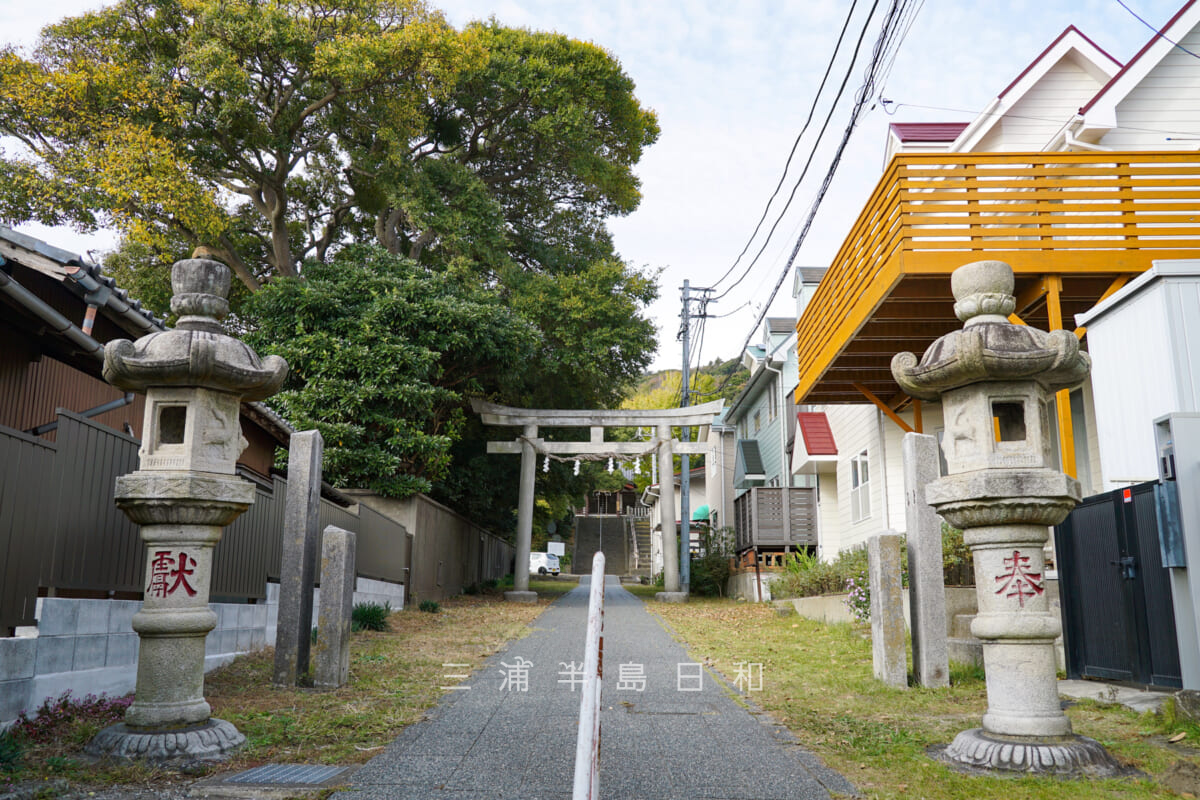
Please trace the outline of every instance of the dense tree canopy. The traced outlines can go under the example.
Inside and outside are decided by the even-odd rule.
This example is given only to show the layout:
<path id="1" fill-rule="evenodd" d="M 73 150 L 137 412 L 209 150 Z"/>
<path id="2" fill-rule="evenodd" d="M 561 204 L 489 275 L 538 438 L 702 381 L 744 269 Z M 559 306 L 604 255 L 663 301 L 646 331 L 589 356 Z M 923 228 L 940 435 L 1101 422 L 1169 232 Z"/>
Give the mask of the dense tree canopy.
<path id="1" fill-rule="evenodd" d="M 308 264 L 302 278 L 278 278 L 253 295 L 245 306 L 250 329 L 246 339 L 257 348 L 283 356 L 291 366 L 287 384 L 274 400 L 296 427 L 320 429 L 326 444 L 325 471 L 338 486 L 369 488 L 386 496 L 401 496 L 431 489 L 432 481 L 444 477 L 450 462 L 450 449 L 464 421 L 463 397 L 503 383 L 534 354 L 538 331 L 499 301 L 498 296 L 477 286 L 469 272 L 433 270 L 376 248 L 356 247 L 341 250 L 328 264 Z"/>
<path id="2" fill-rule="evenodd" d="M 631 267 L 614 250 L 605 219 L 637 208 L 641 191 L 632 167 L 660 134 L 655 115 L 637 102 L 632 80 L 603 48 L 558 34 L 508 28 L 493 19 L 456 30 L 422 0 L 123 0 L 110 7 L 48 26 L 33 52 L 0 49 L 0 132 L 21 142 L 0 155 L 0 219 L 121 229 L 123 244 L 105 263 L 119 281 L 160 313 L 166 310 L 170 263 L 198 249 L 229 264 L 242 283 L 233 300 L 235 315 L 265 351 L 281 352 L 299 371 L 281 401 L 296 424 L 320 427 L 331 444 L 327 469 L 343 485 L 362 481 L 391 495 L 433 486 L 435 496 L 481 512 L 515 496 L 515 471 L 493 459 L 477 471 L 487 433 L 462 411 L 464 391 L 478 392 L 517 406 L 611 407 L 641 375 L 656 348 L 654 327 L 643 312 L 657 294 L 657 275 Z M 353 247 L 370 242 L 398 259 Z M 397 323 L 383 335 L 384 318 Z"/>

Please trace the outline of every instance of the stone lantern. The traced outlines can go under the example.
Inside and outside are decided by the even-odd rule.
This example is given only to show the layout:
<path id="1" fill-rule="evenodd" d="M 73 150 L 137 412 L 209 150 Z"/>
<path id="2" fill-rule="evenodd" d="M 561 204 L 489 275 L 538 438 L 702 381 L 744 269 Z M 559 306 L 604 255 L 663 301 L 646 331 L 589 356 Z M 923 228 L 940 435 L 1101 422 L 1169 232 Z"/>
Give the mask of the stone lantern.
<path id="1" fill-rule="evenodd" d="M 140 643 L 135 699 L 122 723 L 102 730 L 87 748 L 92 754 L 159 761 L 216 759 L 242 744 L 245 738 L 231 723 L 213 718 L 203 693 L 205 640 L 218 618 L 208 606 L 213 552 L 224 528 L 253 503 L 256 488 L 235 474 L 236 460 L 247 444 L 241 433 L 239 410 L 241 401 L 263 399 L 277 391 L 287 372 L 286 362 L 274 355 L 261 360 L 249 346 L 223 333 L 219 320 L 228 313 L 229 269 L 215 260 L 188 259 L 173 265 L 171 310 L 180 316 L 176 328 L 131 341 L 114 340 L 105 347 L 104 378 L 119 389 L 145 392 L 146 401 L 138 470 L 117 479 L 116 503 L 140 529 L 147 547 L 143 605 L 132 621 Z"/>
<path id="2" fill-rule="evenodd" d="M 1054 392 L 1081 384 L 1090 370 L 1090 360 L 1071 331 L 1046 332 L 1007 321 L 1015 307 L 1013 271 L 1002 261 L 980 261 L 962 266 L 951 275 L 956 315 L 965 325 L 933 342 L 919 361 L 912 353 L 898 353 L 890 365 L 897 383 L 913 398 L 942 401 L 945 424 L 943 447 L 949 474 L 927 486 L 927 500 L 950 525 L 961 529 L 974 557 L 978 611 L 970 631 L 982 641 L 989 703 L 980 728 L 961 732 L 943 754 L 947 761 L 972 767 L 1042 773 L 1107 775 L 1119 773 L 1119 766 L 1097 741 L 1073 735 L 1070 722 L 1061 709 L 1057 688 L 1054 643 L 1062 630 L 1058 616 L 1050 610 L 1045 586 L 1044 549 L 1051 526 L 1061 523 L 1081 498 L 1080 483 L 1052 467 L 1056 443 L 1049 422 Z"/>

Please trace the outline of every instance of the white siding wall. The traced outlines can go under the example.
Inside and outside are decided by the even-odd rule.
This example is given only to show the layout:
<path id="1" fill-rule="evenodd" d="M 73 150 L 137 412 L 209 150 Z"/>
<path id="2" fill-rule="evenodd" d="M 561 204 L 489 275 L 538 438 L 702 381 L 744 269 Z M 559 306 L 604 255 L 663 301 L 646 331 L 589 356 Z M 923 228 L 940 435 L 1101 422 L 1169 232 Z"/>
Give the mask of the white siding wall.
<path id="1" fill-rule="evenodd" d="M 1103 146 L 1118 150 L 1161 149 L 1196 150 L 1198 142 L 1193 139 L 1200 133 L 1200 60 L 1174 47 L 1117 107 L 1118 127 L 1100 140 Z M 1194 29 L 1179 43 L 1193 52 L 1200 52 L 1200 27 Z M 1167 141 L 1168 132 L 1190 136 L 1191 141 Z"/>
<path id="2" fill-rule="evenodd" d="M 1103 85 L 1069 57 L 1065 57 L 1045 73 L 1044 77 L 1014 105 L 973 150 L 979 152 L 1040 151 L 1054 135 Z"/>
<path id="3" fill-rule="evenodd" d="M 836 552 L 865 542 L 870 535 L 881 532 L 885 527 L 881 521 L 885 513 L 883 498 L 882 464 L 878 438 L 877 410 L 872 404 L 829 406 L 825 408 L 839 453 L 837 468 L 838 508 L 836 549 L 828 554 L 831 558 Z M 852 521 L 851 487 L 851 459 L 865 450 L 868 454 L 870 505 L 870 515 L 857 523 Z"/>
<path id="4" fill-rule="evenodd" d="M 1200 281 L 1193 280 L 1159 280 L 1128 298 L 1118 307 L 1088 325 L 1089 349 L 1093 357 L 1092 382 L 1105 490 L 1158 477 L 1152 425 L 1154 419 L 1172 412 L 1200 412 L 1200 367 L 1190 355 L 1200 351 L 1200 316 L 1194 312 L 1200 305 Z M 1200 269 L 1200 261 L 1192 262 Z"/>
<path id="5" fill-rule="evenodd" d="M 836 473 L 826 473 L 818 475 L 818 554 L 822 560 L 831 561 L 841 549 L 840 544 L 842 529 L 839 507 L 838 481 Z"/>

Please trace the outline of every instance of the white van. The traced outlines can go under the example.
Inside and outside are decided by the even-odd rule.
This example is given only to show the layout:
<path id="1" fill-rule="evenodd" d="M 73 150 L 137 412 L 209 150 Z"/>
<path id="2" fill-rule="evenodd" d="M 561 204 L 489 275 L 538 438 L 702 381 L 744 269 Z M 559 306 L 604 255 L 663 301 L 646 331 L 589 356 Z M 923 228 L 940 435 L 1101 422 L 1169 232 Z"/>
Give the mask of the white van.
<path id="1" fill-rule="evenodd" d="M 530 559 L 529 574 L 546 575 L 548 574 L 556 576 L 560 574 L 560 566 L 559 557 L 555 554 L 544 552 L 534 552 L 530 554 Z"/>

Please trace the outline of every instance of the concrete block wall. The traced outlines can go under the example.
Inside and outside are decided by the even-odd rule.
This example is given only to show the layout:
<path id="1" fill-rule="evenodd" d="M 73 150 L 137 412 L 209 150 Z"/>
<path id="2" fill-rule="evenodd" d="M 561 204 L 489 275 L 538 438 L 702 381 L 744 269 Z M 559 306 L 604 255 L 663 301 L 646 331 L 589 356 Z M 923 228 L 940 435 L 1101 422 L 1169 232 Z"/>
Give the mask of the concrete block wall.
<path id="1" fill-rule="evenodd" d="M 69 689 L 75 696 L 94 695 L 124 696 L 134 691 L 139 640 L 132 628 L 133 615 L 141 608 L 141 601 L 90 599 L 40 598 L 37 607 L 37 628 L 23 629 L 27 635 L 0 639 L 0 729 L 11 722 L 23 711 L 34 711 L 46 698 L 57 698 Z M 217 614 L 218 624 L 206 639 L 205 671 L 211 671 L 241 655 L 274 645 L 279 591 L 278 584 L 268 584 L 266 604 L 211 603 L 210 608 Z M 389 603 L 393 611 L 404 608 L 404 585 L 359 577 L 353 602 Z M 319 601 L 319 590 L 314 590 L 314 608 Z"/>
<path id="2" fill-rule="evenodd" d="M 405 586 L 400 584 L 357 576 L 353 600 L 353 604 L 366 603 L 389 604 L 392 611 L 404 610 Z M 274 646 L 276 640 L 279 597 L 279 583 L 267 583 L 266 600 L 263 608 L 268 609 L 265 633 L 266 645 Z M 314 589 L 313 604 L 313 625 L 316 626 L 316 611 L 319 607 L 320 599 L 320 589 Z"/>

